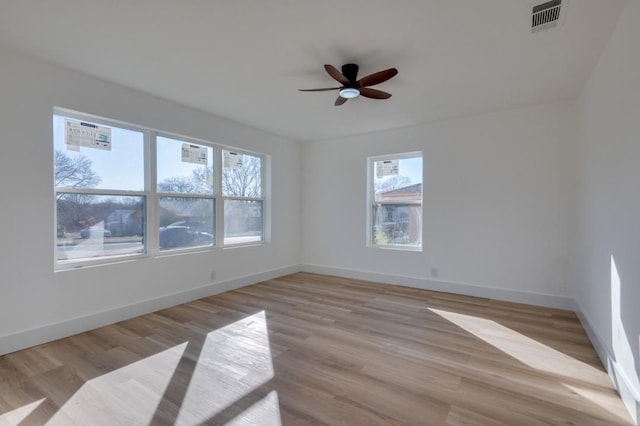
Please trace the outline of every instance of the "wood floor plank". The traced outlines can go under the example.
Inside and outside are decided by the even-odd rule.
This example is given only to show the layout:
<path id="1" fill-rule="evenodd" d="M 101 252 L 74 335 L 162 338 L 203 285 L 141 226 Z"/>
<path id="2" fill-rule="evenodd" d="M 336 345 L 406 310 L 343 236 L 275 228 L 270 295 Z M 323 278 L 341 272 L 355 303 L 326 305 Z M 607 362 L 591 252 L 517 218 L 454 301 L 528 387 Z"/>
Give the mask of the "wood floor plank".
<path id="1" fill-rule="evenodd" d="M 127 424 L 194 425 L 199 424 L 372 425 L 403 424 L 438 425 L 631 425 L 631 421 L 574 312 L 308 273 L 298 273 L 199 300 L 0 357 L 0 424 Z"/>

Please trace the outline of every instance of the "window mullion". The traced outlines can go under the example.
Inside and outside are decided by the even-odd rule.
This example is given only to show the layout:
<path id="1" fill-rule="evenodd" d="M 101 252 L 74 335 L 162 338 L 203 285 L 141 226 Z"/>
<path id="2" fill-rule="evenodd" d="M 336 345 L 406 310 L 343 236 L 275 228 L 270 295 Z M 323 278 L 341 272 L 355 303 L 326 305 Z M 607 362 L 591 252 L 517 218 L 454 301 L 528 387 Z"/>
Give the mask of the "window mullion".
<path id="1" fill-rule="evenodd" d="M 233 196 L 224 196 L 225 199 L 228 200 L 250 201 L 264 201 L 264 198 L 247 197 Z"/>
<path id="2" fill-rule="evenodd" d="M 420 206 L 422 205 L 422 201 L 410 200 L 400 199 L 396 199 L 398 200 L 379 201 L 375 201 L 371 204 L 376 205 L 416 205 Z"/>
<path id="3" fill-rule="evenodd" d="M 222 168 L 223 164 L 222 159 L 223 151 L 221 147 L 216 147 L 214 154 L 214 178 L 215 210 L 215 240 L 217 246 L 224 246 L 224 198 L 222 195 Z"/>
<path id="4" fill-rule="evenodd" d="M 109 189 L 91 188 L 73 188 L 57 187 L 55 189 L 55 193 L 80 194 L 98 195 L 135 196 L 144 196 L 147 194 L 146 191 L 140 191 L 118 190 Z"/>
<path id="5" fill-rule="evenodd" d="M 157 191 L 157 132 L 151 131 L 146 132 L 148 141 L 147 146 L 146 166 L 147 200 L 147 226 L 146 239 L 147 253 L 151 255 L 155 255 L 159 253 L 159 199 Z"/>
<path id="6" fill-rule="evenodd" d="M 182 193 L 162 192 L 157 192 L 156 194 L 158 198 L 185 198 L 208 199 L 215 199 L 215 196 L 211 194 L 192 194 Z"/>

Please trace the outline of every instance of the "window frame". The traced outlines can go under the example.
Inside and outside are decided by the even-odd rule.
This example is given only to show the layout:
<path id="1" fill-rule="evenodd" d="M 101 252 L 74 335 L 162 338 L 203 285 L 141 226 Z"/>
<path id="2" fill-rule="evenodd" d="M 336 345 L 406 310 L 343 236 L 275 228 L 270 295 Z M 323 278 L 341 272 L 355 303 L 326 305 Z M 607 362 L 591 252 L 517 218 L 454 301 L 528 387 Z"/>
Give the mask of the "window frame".
<path id="1" fill-rule="evenodd" d="M 424 240 L 423 214 L 424 190 L 424 158 L 422 150 L 409 152 L 380 155 L 367 157 L 367 185 L 366 208 L 366 248 L 419 252 L 423 252 Z M 402 199 L 383 201 L 375 201 L 375 163 L 381 161 L 410 159 L 412 158 L 420 158 L 422 163 L 422 183 L 420 200 L 402 200 Z M 388 244 L 373 243 L 373 229 L 374 225 L 373 212 L 375 207 L 383 205 L 396 205 L 419 206 L 420 230 L 419 228 L 420 241 L 420 245 Z"/>
<path id="2" fill-rule="evenodd" d="M 83 113 L 54 106 L 52 115 L 51 144 L 55 157 L 55 149 L 53 125 L 54 115 L 75 120 L 95 123 L 109 127 L 113 127 L 143 133 L 143 190 L 124 190 L 93 188 L 72 188 L 56 187 L 53 180 L 53 199 L 54 213 L 53 217 L 54 253 L 53 257 L 55 270 L 62 270 L 108 263 L 115 263 L 127 259 L 132 259 L 146 257 L 149 253 L 149 225 L 148 221 L 149 217 L 150 196 L 149 191 L 149 167 L 148 160 L 151 147 L 150 133 L 149 129 L 120 121 Z M 137 253 L 64 260 L 58 260 L 57 251 L 57 236 L 58 214 L 57 197 L 58 193 L 116 196 L 139 196 L 143 198 L 144 210 L 145 215 L 143 227 L 144 231 L 142 242 L 144 249 L 142 253 Z M 55 163 L 52 169 L 55 175 Z"/>
<path id="3" fill-rule="evenodd" d="M 218 222 L 218 209 L 219 189 L 217 172 L 219 152 L 223 149 L 218 145 L 202 140 L 159 131 L 152 131 L 153 162 L 152 185 L 153 200 L 155 209 L 153 216 L 154 224 L 152 228 L 155 232 L 154 239 L 155 244 L 152 245 L 153 255 L 163 256 L 169 254 L 193 252 L 198 252 L 221 246 L 219 238 L 217 220 Z M 183 193 L 161 192 L 158 190 L 157 171 L 157 153 L 157 137 L 164 138 L 191 144 L 205 146 L 212 149 L 213 161 L 213 190 L 212 194 L 189 194 Z M 189 247 L 180 247 L 161 250 L 160 245 L 160 219 L 159 215 L 160 209 L 160 200 L 164 197 L 202 199 L 213 200 L 214 206 L 213 214 L 214 216 L 213 226 L 214 236 L 214 244 Z"/>
<path id="4" fill-rule="evenodd" d="M 267 226 L 266 222 L 267 214 L 267 197 L 266 166 L 268 159 L 266 155 L 257 153 L 243 149 L 238 149 L 226 146 L 221 146 L 219 150 L 220 154 L 216 157 L 219 161 L 220 172 L 217 188 L 221 203 L 216 204 L 220 209 L 220 221 L 218 221 L 219 227 L 216 231 L 216 236 L 220 235 L 222 246 L 228 248 L 232 248 L 246 246 L 250 246 L 267 243 Z M 244 155 L 248 155 L 258 157 L 261 163 L 261 183 L 260 185 L 261 197 L 225 196 L 222 187 L 224 159 L 223 151 L 230 151 Z M 262 203 L 261 222 L 261 235 L 260 240 L 254 241 L 225 244 L 224 241 L 225 237 L 224 232 L 224 208 L 227 200 L 252 201 L 259 201 Z M 218 211 L 215 215 L 218 216 Z"/>
<path id="5" fill-rule="evenodd" d="M 270 156 L 265 154 L 165 131 L 54 106 L 51 117 L 56 116 L 139 132 L 143 134 L 143 146 L 144 188 L 140 191 L 87 188 L 68 188 L 56 187 L 52 175 L 53 223 L 53 257 L 54 271 L 70 270 L 89 266 L 121 263 L 149 257 L 160 257 L 187 254 L 197 252 L 211 252 L 222 249 L 267 244 L 270 240 L 270 194 L 268 194 L 270 177 Z M 57 251 L 57 234 L 58 216 L 57 193 L 72 193 L 98 195 L 127 196 L 143 196 L 144 204 L 143 244 L 144 252 L 119 255 L 63 260 L 58 260 Z M 160 192 L 157 187 L 157 137 L 162 137 L 208 147 L 213 149 L 213 194 L 184 194 Z M 169 197 L 203 199 L 211 199 L 214 203 L 214 245 L 209 245 L 159 250 L 159 204 L 162 197 Z M 261 162 L 261 197 L 238 197 L 234 196 L 224 197 L 222 193 L 223 153 L 226 150 L 259 157 Z M 224 244 L 224 199 L 254 201 L 262 201 L 261 240 L 240 243 Z M 55 150 L 53 120 L 51 120 L 51 149 L 55 156 Z M 55 174 L 55 163 L 52 170 Z"/>

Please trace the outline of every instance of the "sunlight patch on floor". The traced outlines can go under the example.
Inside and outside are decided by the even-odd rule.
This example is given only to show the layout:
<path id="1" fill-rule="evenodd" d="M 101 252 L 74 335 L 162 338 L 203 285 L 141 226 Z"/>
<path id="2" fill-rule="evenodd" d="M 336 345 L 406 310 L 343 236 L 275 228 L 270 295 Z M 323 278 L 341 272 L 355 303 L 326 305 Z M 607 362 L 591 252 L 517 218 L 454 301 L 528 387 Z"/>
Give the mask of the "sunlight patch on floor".
<path id="1" fill-rule="evenodd" d="M 121 424 L 149 424 L 155 413 L 156 409 L 187 346 L 186 342 L 88 381 L 71 397 L 51 419 L 48 425 L 67 425 L 70 418 L 78 424 L 106 425 Z"/>
<path id="2" fill-rule="evenodd" d="M 430 308 L 430 310 L 500 350 L 533 368 L 562 377 L 574 378 L 578 377 L 583 381 L 593 384 L 610 388 L 611 384 L 608 377 L 604 372 L 524 335 L 508 328 L 492 320 Z"/>
<path id="3" fill-rule="evenodd" d="M 72 421 L 78 424 L 106 425 L 121 424 L 148 424 L 158 415 L 157 411 L 164 398 L 172 399 L 172 395 L 165 395 L 173 381 L 185 381 L 184 386 L 188 385 L 175 424 L 196 425 L 213 418 L 273 378 L 274 373 L 265 313 L 261 311 L 207 334 L 192 374 L 178 369 L 181 362 L 188 358 L 188 346 L 197 342 L 186 342 L 88 381 L 57 411 L 47 424 L 56 425 L 65 425 Z M 278 395 L 272 392 L 257 402 L 237 419 L 256 418 L 257 413 L 262 413 L 279 425 Z M 11 424 L 20 423 L 13 420 L 21 415 L 24 420 L 44 399 L 4 414 L 1 418 L 12 419 Z"/>
<path id="4" fill-rule="evenodd" d="M 274 373 L 265 312 L 261 311 L 217 330 L 210 332 L 207 336 L 191 379 L 176 423 L 181 424 L 199 424 L 212 418 L 274 377 Z"/>
<path id="5" fill-rule="evenodd" d="M 553 375 L 563 386 L 614 415 L 622 420 L 627 420 L 621 400 L 613 390 L 610 380 L 606 373 L 561 352 L 489 319 L 429 308 L 433 312 L 528 366 L 534 369 Z M 585 386 L 564 383 L 563 378 L 572 383 L 576 381 L 584 382 Z"/>
<path id="6" fill-rule="evenodd" d="M 563 385 L 583 398 L 603 408 L 617 417 L 622 421 L 626 422 L 630 420 L 624 411 L 624 407 L 619 395 L 613 389 L 609 392 L 604 392 L 592 388 L 579 386 L 563 383 Z"/>
<path id="7" fill-rule="evenodd" d="M 282 424 L 279 407 L 279 402 L 276 390 L 274 390 L 245 410 L 225 425 L 227 426 L 252 425 L 258 425 L 281 426 Z"/>
<path id="8" fill-rule="evenodd" d="M 0 414 L 0 426 L 9 425 L 15 425 L 19 424 L 42 404 L 47 398 L 43 398 L 2 414 Z"/>

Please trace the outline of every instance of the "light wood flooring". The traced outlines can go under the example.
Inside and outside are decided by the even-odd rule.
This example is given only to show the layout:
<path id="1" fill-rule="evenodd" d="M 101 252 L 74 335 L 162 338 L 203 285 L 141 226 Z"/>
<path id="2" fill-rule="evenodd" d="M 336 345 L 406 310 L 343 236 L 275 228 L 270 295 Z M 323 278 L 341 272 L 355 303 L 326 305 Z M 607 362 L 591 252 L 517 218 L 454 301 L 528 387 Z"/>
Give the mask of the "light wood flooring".
<path id="1" fill-rule="evenodd" d="M 0 424 L 120 425 L 273 424 L 375 425 L 380 424 L 435 425 L 601 425 L 632 424 L 574 313 L 571 312 L 305 273 L 298 273 L 161 311 L 0 357 Z"/>

